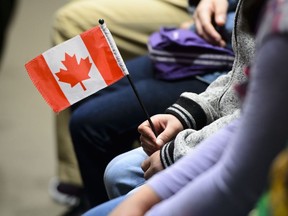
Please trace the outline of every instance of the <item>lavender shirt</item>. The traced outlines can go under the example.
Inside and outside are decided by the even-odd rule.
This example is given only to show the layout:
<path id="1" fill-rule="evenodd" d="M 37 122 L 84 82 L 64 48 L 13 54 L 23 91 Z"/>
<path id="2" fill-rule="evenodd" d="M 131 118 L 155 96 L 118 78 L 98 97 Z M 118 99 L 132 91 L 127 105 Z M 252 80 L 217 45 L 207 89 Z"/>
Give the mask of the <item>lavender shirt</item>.
<path id="1" fill-rule="evenodd" d="M 287 59 L 288 53 L 288 23 L 277 16 L 277 22 L 271 21 L 277 11 L 277 3 L 282 1 L 271 0 L 270 2 L 276 10 L 267 14 L 263 17 L 264 23 L 260 30 L 261 35 L 255 39 L 261 39 L 258 43 L 257 52 L 251 68 L 250 83 L 240 119 L 233 122 L 199 145 L 189 154 L 167 169 L 152 178 L 148 183 L 163 200 L 147 212 L 145 216 L 174 215 L 184 216 L 188 215 L 205 216 L 215 215 L 228 216 L 247 215 L 254 206 L 266 186 L 270 165 L 279 152 L 286 147 L 286 141 L 288 137 L 288 63 Z M 284 0 L 284 5 L 278 8 L 284 17 L 288 17 L 288 0 Z M 268 28 L 266 23 L 276 25 Z"/>

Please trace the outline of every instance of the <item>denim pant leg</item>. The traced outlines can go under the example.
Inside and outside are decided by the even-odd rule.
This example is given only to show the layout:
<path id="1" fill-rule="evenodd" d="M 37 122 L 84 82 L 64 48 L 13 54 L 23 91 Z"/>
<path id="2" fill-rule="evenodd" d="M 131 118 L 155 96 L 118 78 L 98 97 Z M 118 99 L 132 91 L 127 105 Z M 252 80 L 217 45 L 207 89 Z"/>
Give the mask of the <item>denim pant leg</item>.
<path id="1" fill-rule="evenodd" d="M 82 215 L 85 216 L 106 216 L 126 198 L 126 196 L 122 196 L 117 198 L 106 202 L 91 209 Z"/>
<path id="2" fill-rule="evenodd" d="M 110 199 L 112 199 L 126 194 L 135 188 L 141 185 L 145 182 L 144 173 L 141 167 L 142 162 L 148 157 L 141 147 L 135 149 L 128 152 L 122 154 L 118 156 L 111 161 L 106 168 L 104 175 L 104 181 L 107 193 Z"/>
<path id="3" fill-rule="evenodd" d="M 126 77 L 125 78 L 88 98 L 73 106 L 70 123 L 70 131 L 83 182 L 84 187 L 87 193 L 91 206 L 95 206 L 108 200 L 103 180 L 103 176 L 106 166 L 115 156 L 128 151 L 132 148 L 133 141 L 139 137 L 137 130 L 138 125 L 147 119 L 146 115 L 143 111 Z M 153 66 L 149 58 L 145 56 L 127 62 L 126 65 L 137 90 L 149 114 L 152 115 L 164 112 L 166 108 L 174 103 L 182 92 L 189 91 L 199 93 L 206 89 L 207 84 L 192 78 L 174 81 L 164 81 L 155 79 Z"/>

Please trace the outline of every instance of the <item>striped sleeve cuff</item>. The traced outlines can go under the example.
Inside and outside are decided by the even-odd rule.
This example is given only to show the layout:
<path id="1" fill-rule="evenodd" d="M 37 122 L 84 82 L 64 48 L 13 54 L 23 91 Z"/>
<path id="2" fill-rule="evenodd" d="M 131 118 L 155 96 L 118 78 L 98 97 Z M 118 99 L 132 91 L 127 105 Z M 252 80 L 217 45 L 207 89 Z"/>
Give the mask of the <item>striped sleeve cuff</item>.
<path id="1" fill-rule="evenodd" d="M 170 142 L 163 146 L 160 151 L 160 156 L 161 162 L 164 168 L 166 168 L 174 163 L 173 153 L 174 151 L 174 140 Z"/>
<path id="2" fill-rule="evenodd" d="M 185 129 L 190 128 L 198 130 L 204 127 L 207 123 L 207 119 L 206 115 L 204 111 L 200 105 L 194 101 L 185 97 L 180 97 L 176 103 L 169 107 L 166 111 L 167 114 L 171 114 L 178 118 L 182 124 L 184 128 Z"/>

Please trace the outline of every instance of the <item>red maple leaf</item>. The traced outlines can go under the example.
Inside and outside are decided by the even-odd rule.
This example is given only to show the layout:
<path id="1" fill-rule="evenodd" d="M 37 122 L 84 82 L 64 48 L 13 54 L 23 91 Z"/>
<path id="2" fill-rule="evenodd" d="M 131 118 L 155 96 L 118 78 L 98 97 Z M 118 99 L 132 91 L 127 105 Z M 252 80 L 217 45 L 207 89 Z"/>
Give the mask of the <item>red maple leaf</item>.
<path id="1" fill-rule="evenodd" d="M 66 53 L 65 54 L 65 60 L 63 61 L 62 62 L 66 68 L 66 70 L 62 69 L 61 68 L 59 72 L 55 73 L 56 75 L 59 79 L 59 81 L 63 82 L 68 83 L 73 87 L 77 84 L 80 83 L 80 84 L 85 92 L 86 89 L 84 85 L 83 85 L 82 81 L 90 78 L 90 76 L 88 75 L 92 65 L 90 62 L 88 56 L 84 59 L 81 58 L 79 65 L 76 58 L 76 55 L 71 56 Z"/>

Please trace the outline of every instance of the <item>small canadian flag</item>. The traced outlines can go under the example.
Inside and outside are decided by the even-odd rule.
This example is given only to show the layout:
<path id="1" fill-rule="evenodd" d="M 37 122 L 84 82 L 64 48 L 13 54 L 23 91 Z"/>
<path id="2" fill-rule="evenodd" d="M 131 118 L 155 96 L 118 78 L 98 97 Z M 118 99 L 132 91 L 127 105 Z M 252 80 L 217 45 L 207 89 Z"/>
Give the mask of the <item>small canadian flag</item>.
<path id="1" fill-rule="evenodd" d="M 59 112 L 73 104 L 110 85 L 124 77 L 128 72 L 126 67 L 114 41 L 110 32 L 104 23 L 95 27 L 71 39 L 52 48 L 25 64 L 26 69 L 32 81 L 43 97 L 55 112 Z"/>

